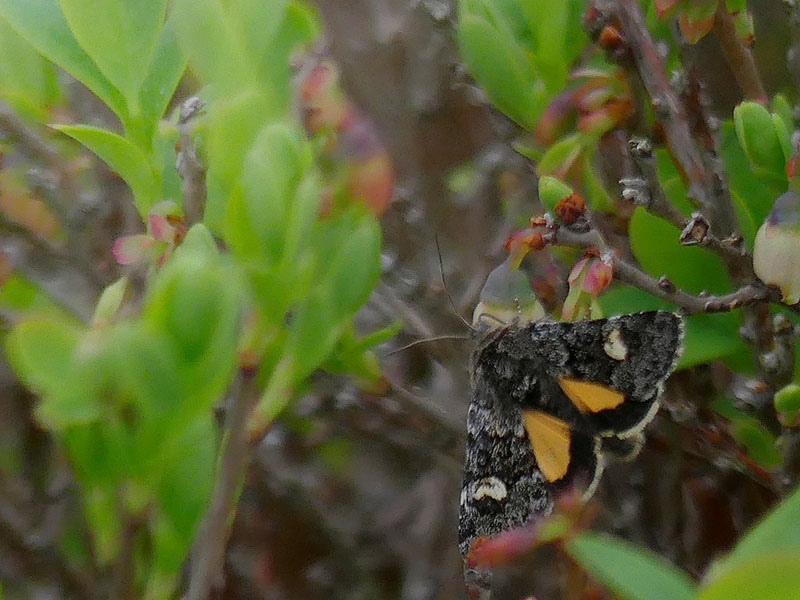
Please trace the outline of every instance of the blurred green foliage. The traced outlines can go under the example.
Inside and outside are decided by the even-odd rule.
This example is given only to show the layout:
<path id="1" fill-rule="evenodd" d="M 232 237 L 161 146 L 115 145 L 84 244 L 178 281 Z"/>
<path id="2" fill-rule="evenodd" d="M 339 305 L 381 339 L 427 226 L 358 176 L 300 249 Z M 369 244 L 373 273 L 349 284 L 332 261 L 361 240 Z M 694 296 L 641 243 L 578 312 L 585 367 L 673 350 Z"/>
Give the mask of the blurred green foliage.
<path id="1" fill-rule="evenodd" d="M 764 600 L 795 598 L 800 587 L 800 530 L 796 525 L 800 516 L 800 489 L 798 489 L 749 531 L 726 556 L 718 559 L 702 582 L 694 582 L 692 578 L 664 560 L 647 551 L 614 537 L 592 533 L 582 533 L 567 541 L 566 550 L 591 573 L 622 598 L 633 600 L 671 600 L 676 599 L 719 600 L 733 598 L 745 600 Z"/>
<path id="2" fill-rule="evenodd" d="M 169 598 L 173 594 L 197 526 L 207 506 L 215 472 L 219 433 L 213 410 L 241 369 L 255 370 L 263 394 L 250 425 L 255 435 L 283 410 L 312 371 L 323 366 L 370 382 L 380 372 L 370 349 L 395 329 L 358 339 L 351 318 L 367 298 L 379 275 L 381 236 L 378 220 L 360 203 L 350 202 L 326 212 L 321 205 L 322 183 L 315 148 L 293 115 L 289 54 L 314 39 L 319 29 L 315 13 L 302 1 L 205 0 L 87 1 L 81 0 L 1 0 L 0 5 L 0 88 L 6 99 L 36 122 L 47 119 L 46 108 L 60 97 L 53 64 L 69 73 L 96 94 L 121 121 L 121 133 L 90 125 L 53 125 L 97 155 L 130 186 L 139 215 L 146 221 L 154 205 L 167 199 L 180 206 L 175 168 L 176 116 L 165 113 L 188 62 L 201 84 L 205 110 L 192 128 L 206 164 L 208 191 L 203 223 L 193 224 L 164 264 L 150 264 L 140 311 L 122 310 L 133 291 L 126 277 L 107 287 L 99 300 L 91 325 L 80 323 L 47 300 L 47 295 L 15 274 L 0 289 L 0 303 L 13 307 L 23 318 L 4 339 L 9 359 L 23 380 L 40 396 L 35 417 L 56 437 L 69 458 L 81 490 L 85 518 L 91 531 L 92 552 L 83 546 L 80 533 L 68 535 L 62 547 L 73 561 L 95 560 L 100 569 L 119 559 L 126 527 L 136 526 L 136 594 L 145 598 Z"/>

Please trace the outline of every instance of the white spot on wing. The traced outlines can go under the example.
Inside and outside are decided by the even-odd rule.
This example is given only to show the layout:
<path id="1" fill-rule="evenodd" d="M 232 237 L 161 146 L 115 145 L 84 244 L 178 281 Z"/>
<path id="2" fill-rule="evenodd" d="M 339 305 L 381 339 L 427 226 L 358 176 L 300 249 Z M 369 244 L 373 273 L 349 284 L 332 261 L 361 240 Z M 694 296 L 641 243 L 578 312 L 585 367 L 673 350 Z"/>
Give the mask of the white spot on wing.
<path id="1" fill-rule="evenodd" d="M 620 330 L 615 328 L 608 333 L 604 344 L 604 350 L 608 356 L 616 360 L 621 361 L 627 357 L 627 347 L 622 338 Z"/>
<path id="2" fill-rule="evenodd" d="M 482 479 L 475 483 L 475 490 L 473 493 L 473 500 L 479 500 L 485 497 L 491 498 L 497 501 L 501 501 L 505 499 L 507 495 L 507 489 L 504 483 L 496 477 L 491 476 Z"/>

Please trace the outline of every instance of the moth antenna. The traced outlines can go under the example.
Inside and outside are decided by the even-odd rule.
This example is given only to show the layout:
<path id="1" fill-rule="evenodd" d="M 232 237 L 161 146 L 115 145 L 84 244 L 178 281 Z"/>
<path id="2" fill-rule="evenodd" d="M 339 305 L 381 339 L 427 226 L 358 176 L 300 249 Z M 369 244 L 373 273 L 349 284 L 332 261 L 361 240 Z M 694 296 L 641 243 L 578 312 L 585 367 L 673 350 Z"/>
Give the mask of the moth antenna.
<path id="1" fill-rule="evenodd" d="M 445 335 L 428 338 L 420 339 L 386 353 L 384 357 L 390 356 L 397 353 L 407 350 L 415 346 L 420 344 L 443 340 L 470 340 L 469 336 L 451 334 L 453 335 Z"/>
<path id="2" fill-rule="evenodd" d="M 460 314 L 450 294 L 447 286 L 444 272 L 442 255 L 438 238 L 438 234 L 434 234 L 435 242 L 437 249 L 437 253 L 440 269 L 440 274 L 442 281 L 444 291 L 454 313 L 464 325 L 474 332 L 476 331 L 472 325 Z"/>

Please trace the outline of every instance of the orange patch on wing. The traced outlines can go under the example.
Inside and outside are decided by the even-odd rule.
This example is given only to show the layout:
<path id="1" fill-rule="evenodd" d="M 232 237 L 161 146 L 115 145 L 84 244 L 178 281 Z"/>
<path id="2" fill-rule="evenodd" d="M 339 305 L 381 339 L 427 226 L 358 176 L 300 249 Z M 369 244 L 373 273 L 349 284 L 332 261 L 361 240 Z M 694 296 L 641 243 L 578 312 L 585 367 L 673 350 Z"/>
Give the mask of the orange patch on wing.
<path id="1" fill-rule="evenodd" d="M 559 385 L 578 410 L 584 413 L 588 412 L 595 413 L 605 410 L 616 408 L 624 402 L 625 398 L 623 393 L 601 384 L 565 377 L 558 380 Z"/>
<path id="2" fill-rule="evenodd" d="M 568 424 L 562 420 L 540 411 L 534 410 L 523 410 L 523 416 L 525 425 L 538 467 L 546 479 L 551 482 L 559 480 L 566 475 L 571 460 L 570 451 L 571 432 Z"/>

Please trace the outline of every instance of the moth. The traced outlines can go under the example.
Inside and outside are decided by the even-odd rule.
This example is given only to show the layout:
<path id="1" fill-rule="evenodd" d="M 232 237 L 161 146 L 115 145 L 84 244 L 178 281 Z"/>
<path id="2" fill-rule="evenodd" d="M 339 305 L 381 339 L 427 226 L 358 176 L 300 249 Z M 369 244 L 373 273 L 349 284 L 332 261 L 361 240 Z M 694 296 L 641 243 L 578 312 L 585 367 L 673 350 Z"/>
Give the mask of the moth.
<path id="1" fill-rule="evenodd" d="M 476 538 L 492 535 L 525 524 L 537 515 L 550 512 L 555 493 L 572 485 L 591 494 L 602 471 L 604 452 L 618 453 L 635 449 L 642 429 L 653 418 L 658 408 L 660 393 L 680 354 L 683 329 L 681 317 L 669 311 L 651 311 L 602 319 L 571 322 L 496 323 L 483 332 L 471 359 L 472 399 L 468 410 L 465 467 L 460 501 L 459 548 L 465 556 Z"/>

